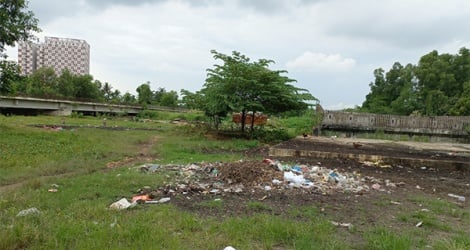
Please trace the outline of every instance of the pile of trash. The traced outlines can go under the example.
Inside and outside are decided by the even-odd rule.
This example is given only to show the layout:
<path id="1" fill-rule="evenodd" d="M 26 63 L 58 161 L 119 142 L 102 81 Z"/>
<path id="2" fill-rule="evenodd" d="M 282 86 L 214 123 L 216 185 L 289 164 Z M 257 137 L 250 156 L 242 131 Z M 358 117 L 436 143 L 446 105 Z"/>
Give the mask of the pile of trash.
<path id="1" fill-rule="evenodd" d="M 384 183 L 388 187 L 395 187 L 394 183 L 387 180 L 383 181 L 372 177 L 362 176 L 358 172 L 347 173 L 321 166 L 321 163 L 312 166 L 300 164 L 291 165 L 282 163 L 271 159 L 265 159 L 262 161 L 240 161 L 228 163 L 216 162 L 218 163 L 193 163 L 186 165 L 168 165 L 148 164 L 139 166 L 140 171 L 148 173 L 157 173 L 163 171 L 172 171 L 176 172 L 174 181 L 166 186 L 167 192 L 193 193 L 191 192 L 208 193 L 235 192 L 251 191 L 259 189 L 268 191 L 274 189 L 284 189 L 301 188 L 312 189 L 320 193 L 329 194 L 336 192 L 353 193 L 362 193 L 370 190 L 369 185 Z"/>
<path id="2" fill-rule="evenodd" d="M 311 192 L 323 194 L 331 194 L 336 192 L 362 194 L 371 190 L 382 191 L 388 191 L 384 188 L 393 188 L 399 185 L 386 180 L 384 181 L 373 177 L 363 176 L 356 172 L 342 172 L 322 166 L 320 162 L 316 165 L 295 164 L 291 165 L 270 159 L 265 159 L 261 161 L 241 161 L 226 163 L 221 162 L 211 163 L 192 163 L 185 165 L 173 165 L 146 164 L 136 167 L 140 171 L 147 174 L 162 173 L 169 177 L 170 182 L 163 186 L 156 189 L 147 186 L 138 190 L 137 194 L 133 196 L 132 201 L 122 200 L 112 204 L 111 208 L 122 209 L 131 207 L 139 203 L 156 204 L 168 202 L 172 196 L 180 194 L 190 197 L 191 195 L 254 192 L 268 192 L 276 190 L 297 189 L 307 189 Z"/>

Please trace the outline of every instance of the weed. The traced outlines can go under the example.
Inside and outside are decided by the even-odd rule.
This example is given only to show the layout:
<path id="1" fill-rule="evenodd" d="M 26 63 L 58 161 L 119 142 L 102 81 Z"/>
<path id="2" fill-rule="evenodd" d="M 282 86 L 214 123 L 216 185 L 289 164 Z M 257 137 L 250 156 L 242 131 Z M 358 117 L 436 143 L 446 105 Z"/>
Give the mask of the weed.
<path id="1" fill-rule="evenodd" d="M 260 212 L 266 211 L 268 212 L 272 211 L 272 208 L 269 206 L 261 202 L 253 201 L 249 201 L 251 202 L 247 202 L 247 204 L 246 204 L 249 209 L 253 211 Z"/>
<path id="2" fill-rule="evenodd" d="M 433 244 L 433 249 L 461 249 L 470 249 L 470 238 L 468 234 L 462 232 L 450 238 L 438 241 Z"/>
<path id="3" fill-rule="evenodd" d="M 366 233 L 365 237 L 367 240 L 367 249 L 394 249 L 398 250 L 405 249 L 411 249 L 412 245 L 412 241 L 410 237 L 406 234 L 397 234 L 388 230 L 384 228 L 376 228 Z"/>
<path id="4" fill-rule="evenodd" d="M 198 204 L 199 207 L 206 208 L 212 210 L 218 210 L 220 211 L 223 207 L 223 200 L 221 199 L 216 199 L 209 201 L 205 201 Z"/>

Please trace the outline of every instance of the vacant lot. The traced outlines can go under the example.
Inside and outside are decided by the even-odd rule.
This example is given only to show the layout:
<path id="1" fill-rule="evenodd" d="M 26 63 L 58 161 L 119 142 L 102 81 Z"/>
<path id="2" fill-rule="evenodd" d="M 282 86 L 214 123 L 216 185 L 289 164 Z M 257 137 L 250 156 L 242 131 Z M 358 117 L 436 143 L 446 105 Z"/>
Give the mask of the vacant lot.
<path id="1" fill-rule="evenodd" d="M 470 196 L 470 186 L 468 145 L 423 144 L 310 137 L 306 139 L 297 138 L 274 146 L 278 149 L 294 150 L 291 156 L 269 155 L 271 145 L 262 145 L 257 142 L 232 139 L 218 140 L 206 137 L 197 125 L 150 121 L 139 123 L 122 120 L 108 120 L 108 128 L 103 128 L 100 119 L 66 119 L 65 123 L 72 126 L 59 129 L 56 125 L 64 121 L 48 118 L 0 117 L 1 182 L 0 193 L 0 249 L 92 248 L 199 249 L 221 249 L 230 245 L 238 249 L 406 249 L 412 248 L 465 249 L 470 248 L 470 213 L 468 203 Z M 140 200 L 135 207 L 122 210 L 111 210 L 109 205 L 123 198 L 130 200 L 139 195 L 148 195 L 153 201 L 170 198 L 165 204 L 145 204 Z M 20 211 L 34 207 L 39 211 L 22 217 Z M 293 179 L 288 179 L 285 173 L 292 173 Z"/>

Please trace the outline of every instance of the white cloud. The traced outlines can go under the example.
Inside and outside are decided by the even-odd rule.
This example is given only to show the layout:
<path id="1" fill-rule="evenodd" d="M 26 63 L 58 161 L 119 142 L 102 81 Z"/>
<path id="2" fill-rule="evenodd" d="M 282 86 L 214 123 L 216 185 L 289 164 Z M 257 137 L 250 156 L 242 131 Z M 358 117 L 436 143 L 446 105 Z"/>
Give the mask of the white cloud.
<path id="1" fill-rule="evenodd" d="M 339 54 L 334 54 L 314 53 L 310 51 L 303 52 L 303 54 L 296 58 L 287 62 L 286 67 L 291 70 L 321 71 L 340 71 L 349 70 L 353 68 L 356 64 L 355 60 L 351 58 L 345 58 Z"/>
<path id="2" fill-rule="evenodd" d="M 353 104 L 346 104 L 342 102 L 338 103 L 329 105 L 322 107 L 326 110 L 332 110 L 330 111 L 337 110 L 343 110 L 349 108 L 353 108 L 356 106 Z"/>
<path id="3" fill-rule="evenodd" d="M 262 0 L 258 1 L 240 0 L 89 0 L 70 1 L 50 0 L 40 0 L 30 2 L 30 9 L 38 16 L 43 32 L 38 37 L 51 36 L 85 39 L 91 46 L 91 75 L 103 82 L 108 82 L 116 89 L 133 92 L 143 82 L 150 80 L 152 88 L 163 87 L 169 90 L 187 89 L 191 91 L 199 90 L 203 86 L 207 69 L 218 63 L 212 58 L 211 49 L 227 54 L 237 50 L 254 61 L 261 58 L 272 59 L 277 63 L 271 67 L 289 70 L 288 77 L 297 80 L 295 86 L 307 89 L 325 105 L 340 109 L 347 105 L 334 107 L 335 103 L 352 103 L 359 106 L 363 101 L 373 78 L 373 70 L 380 67 L 388 68 L 395 62 L 416 64 L 420 57 L 434 50 L 444 53 L 457 54 L 460 47 L 470 47 L 470 25 L 463 25 L 470 22 L 470 0 L 419 0 L 411 1 L 399 0 L 387 1 L 365 0 Z M 17 53 L 15 48 L 10 48 L 7 52 L 13 60 Z"/>

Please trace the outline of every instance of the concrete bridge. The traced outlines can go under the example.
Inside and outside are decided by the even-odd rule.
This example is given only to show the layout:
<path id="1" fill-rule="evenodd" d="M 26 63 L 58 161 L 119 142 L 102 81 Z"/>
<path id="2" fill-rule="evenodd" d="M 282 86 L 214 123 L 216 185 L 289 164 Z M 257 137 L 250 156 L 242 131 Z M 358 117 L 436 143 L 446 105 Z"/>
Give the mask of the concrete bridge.
<path id="1" fill-rule="evenodd" d="M 62 116 L 66 116 L 70 115 L 74 112 L 93 115 L 105 113 L 131 115 L 135 115 L 144 110 L 143 106 L 125 105 L 103 103 L 85 102 L 63 100 L 34 98 L 26 97 L 20 97 L 0 96 L 0 112 L 3 113 L 37 114 L 45 114 Z M 184 109 L 159 107 L 155 106 L 145 108 L 149 110 L 162 111 L 173 111 L 184 112 Z"/>

